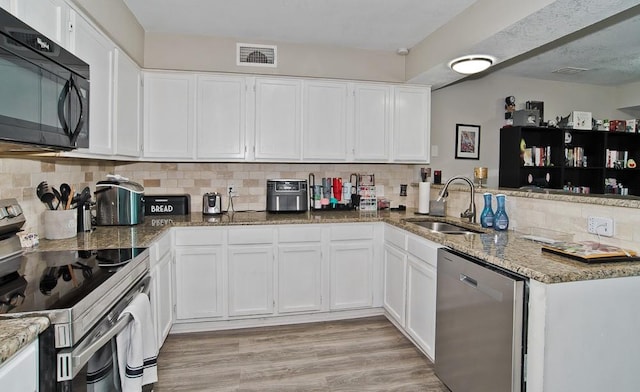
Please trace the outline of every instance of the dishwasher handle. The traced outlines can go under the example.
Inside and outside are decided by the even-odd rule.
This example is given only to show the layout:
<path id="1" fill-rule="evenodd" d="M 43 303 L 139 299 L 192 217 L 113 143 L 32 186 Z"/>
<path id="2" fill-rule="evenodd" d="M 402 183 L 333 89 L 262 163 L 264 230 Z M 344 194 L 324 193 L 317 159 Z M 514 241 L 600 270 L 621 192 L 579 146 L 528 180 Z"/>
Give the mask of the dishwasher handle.
<path id="1" fill-rule="evenodd" d="M 477 288 L 478 284 L 477 280 L 474 279 L 464 274 L 460 273 L 459 277 L 460 281 L 474 288 Z"/>

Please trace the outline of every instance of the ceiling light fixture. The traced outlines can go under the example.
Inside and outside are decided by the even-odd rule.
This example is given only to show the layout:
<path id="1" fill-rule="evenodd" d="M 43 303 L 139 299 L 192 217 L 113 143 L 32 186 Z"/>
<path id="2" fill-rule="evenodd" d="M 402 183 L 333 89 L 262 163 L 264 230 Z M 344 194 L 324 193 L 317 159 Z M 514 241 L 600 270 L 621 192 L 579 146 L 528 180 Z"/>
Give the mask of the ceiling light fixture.
<path id="1" fill-rule="evenodd" d="M 495 58 L 487 55 L 469 55 L 454 59 L 449 63 L 449 67 L 456 72 L 467 75 L 476 73 L 481 72 L 489 68 L 495 62 Z"/>

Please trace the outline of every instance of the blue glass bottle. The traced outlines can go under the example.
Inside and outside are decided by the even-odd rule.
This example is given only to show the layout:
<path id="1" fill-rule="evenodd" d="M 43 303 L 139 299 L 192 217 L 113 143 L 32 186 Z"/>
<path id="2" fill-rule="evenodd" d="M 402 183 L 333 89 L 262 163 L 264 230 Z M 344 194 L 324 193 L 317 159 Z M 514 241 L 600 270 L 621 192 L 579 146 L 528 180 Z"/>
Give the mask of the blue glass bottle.
<path id="1" fill-rule="evenodd" d="M 493 227 L 494 221 L 494 213 L 492 207 L 492 193 L 483 193 L 484 201 L 484 208 L 481 213 L 480 218 L 480 222 L 483 228 Z"/>
<path id="2" fill-rule="evenodd" d="M 495 230 L 508 230 L 509 220 L 508 216 L 506 212 L 506 196 L 503 194 L 496 195 L 497 205 L 497 209 L 494 216 L 494 226 Z"/>

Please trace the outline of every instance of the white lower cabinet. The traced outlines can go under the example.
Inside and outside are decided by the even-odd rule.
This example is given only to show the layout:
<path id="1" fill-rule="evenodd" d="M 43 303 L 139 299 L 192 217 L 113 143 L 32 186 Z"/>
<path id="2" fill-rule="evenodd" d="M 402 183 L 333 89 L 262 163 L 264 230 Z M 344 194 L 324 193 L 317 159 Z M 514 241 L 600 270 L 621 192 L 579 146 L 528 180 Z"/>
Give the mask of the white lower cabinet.
<path id="1" fill-rule="evenodd" d="M 374 225 L 354 225 L 344 224 L 342 225 L 334 225 L 331 230 L 330 255 L 330 310 L 337 310 L 363 308 L 373 306 L 374 268 Z"/>
<path id="2" fill-rule="evenodd" d="M 383 292 L 384 307 L 388 314 L 392 317 L 403 327 L 405 326 L 405 314 L 407 267 L 407 256 L 405 252 L 385 243 L 384 250 L 383 270 L 384 281 Z"/>
<path id="3" fill-rule="evenodd" d="M 273 283 L 273 266 L 274 258 L 272 245 L 234 246 L 228 247 L 228 271 L 229 293 L 229 316 L 245 316 L 274 314 Z"/>
<path id="4" fill-rule="evenodd" d="M 275 231 L 274 227 L 229 227 L 228 232 L 227 254 L 228 308 L 230 317 L 239 316 L 270 315 L 274 313 L 274 266 L 274 243 Z"/>
<path id="5" fill-rule="evenodd" d="M 176 248 L 175 264 L 176 302 L 176 320 L 182 320 L 219 317 L 223 315 L 222 298 L 222 270 L 223 256 L 221 247 L 206 246 L 208 247 Z"/>
<path id="6" fill-rule="evenodd" d="M 437 251 L 442 245 L 411 234 L 407 240 L 408 262 L 407 266 L 406 323 L 405 330 L 430 358 L 435 359 L 435 343 L 436 291 Z"/>
<path id="7" fill-rule="evenodd" d="M 217 318 L 224 315 L 223 302 L 224 291 L 223 287 L 224 267 L 224 248 L 225 228 L 205 228 L 191 227 L 174 229 L 175 255 L 175 290 L 176 318 L 177 322 L 203 318 Z"/>
<path id="8" fill-rule="evenodd" d="M 156 326 L 156 332 L 158 347 L 162 346 L 170 330 L 174 320 L 173 313 L 173 295 L 172 262 L 171 254 L 167 253 L 162 257 L 151 271 L 152 287 L 153 292 L 152 307 L 154 314 Z"/>
<path id="9" fill-rule="evenodd" d="M 172 245 L 172 237 L 170 233 L 166 233 L 151 245 L 150 250 L 150 272 L 151 278 L 149 294 L 151 305 L 151 311 L 155 329 L 158 347 L 162 346 L 171 328 L 174 321 L 173 280 L 171 243 Z"/>
<path id="10" fill-rule="evenodd" d="M 435 322 L 437 250 L 441 245 L 385 224 L 384 267 L 384 306 L 386 313 L 430 358 L 434 359 L 435 329 Z"/>
<path id="11" fill-rule="evenodd" d="M 413 256 L 409 256 L 407 267 L 406 298 L 406 323 L 404 327 L 408 333 L 421 348 L 433 359 L 435 359 L 434 350 L 435 339 L 436 291 L 436 268 L 430 264 Z"/>
<path id="12" fill-rule="evenodd" d="M 34 392 L 39 390 L 38 353 L 38 339 L 26 346 L 8 360 L 0 365 L 0 383 L 3 391 L 15 391 Z"/>
<path id="13" fill-rule="evenodd" d="M 322 253 L 320 245 L 285 245 L 278 248 L 278 295 L 277 299 L 278 313 L 286 313 L 308 311 L 320 311 L 322 306 Z"/>

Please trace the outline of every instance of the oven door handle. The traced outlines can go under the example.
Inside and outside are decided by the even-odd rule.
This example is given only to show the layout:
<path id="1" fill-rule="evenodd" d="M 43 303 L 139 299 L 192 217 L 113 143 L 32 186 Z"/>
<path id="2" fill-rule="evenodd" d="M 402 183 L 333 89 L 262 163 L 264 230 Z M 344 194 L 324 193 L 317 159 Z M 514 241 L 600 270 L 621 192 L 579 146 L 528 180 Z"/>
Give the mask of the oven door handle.
<path id="1" fill-rule="evenodd" d="M 113 325 L 109 330 L 90 342 L 84 342 L 73 350 L 69 349 L 61 351 L 57 356 L 58 367 L 57 376 L 58 382 L 72 380 L 87 363 L 92 356 L 125 328 L 133 319 L 132 315 L 127 313 L 116 322 Z"/>

